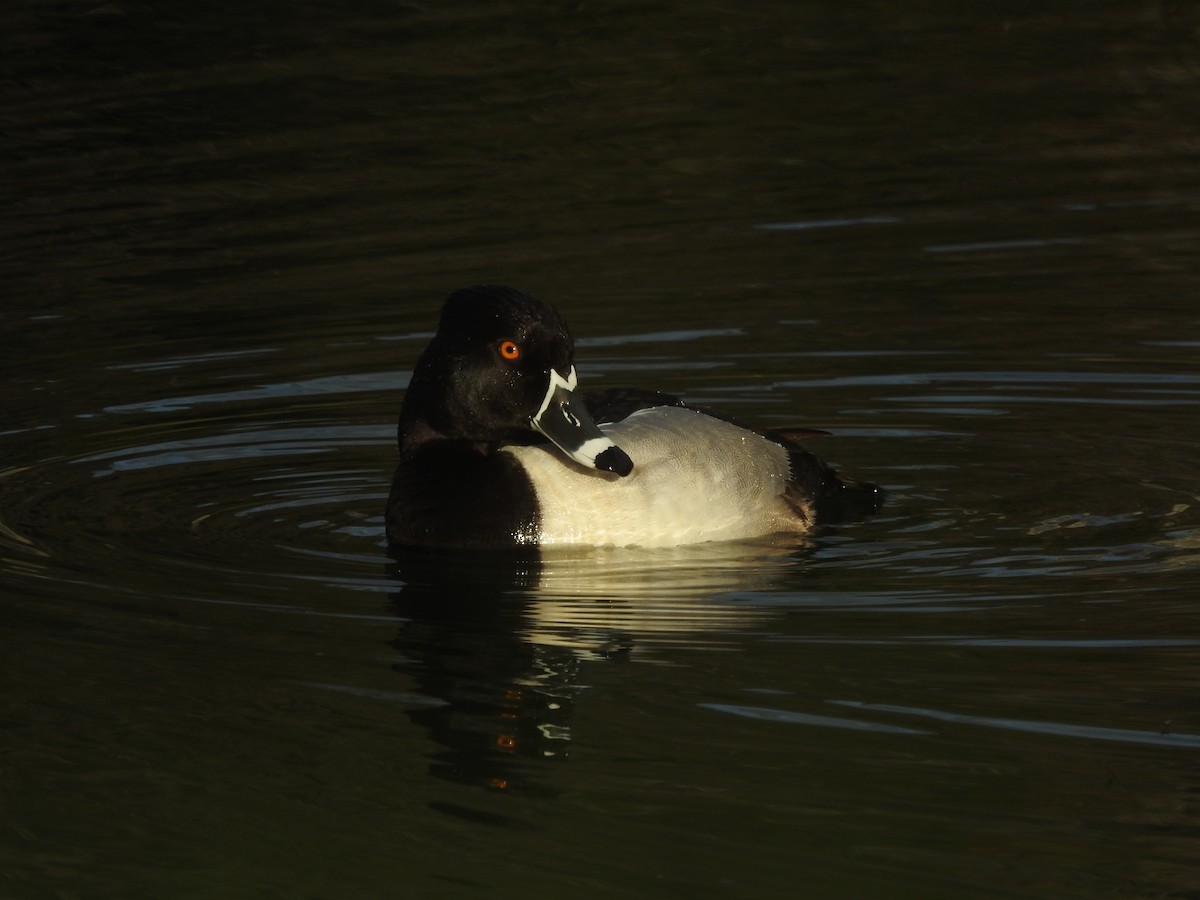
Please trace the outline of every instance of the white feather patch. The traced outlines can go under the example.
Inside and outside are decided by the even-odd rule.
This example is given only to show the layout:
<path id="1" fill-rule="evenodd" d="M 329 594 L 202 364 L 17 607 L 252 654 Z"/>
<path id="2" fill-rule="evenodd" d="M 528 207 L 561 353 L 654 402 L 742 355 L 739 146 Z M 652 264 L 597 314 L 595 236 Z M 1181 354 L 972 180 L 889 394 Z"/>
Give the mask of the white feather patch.
<path id="1" fill-rule="evenodd" d="M 674 407 L 657 407 L 636 412 L 621 422 L 601 425 L 601 430 L 634 461 L 634 471 L 624 478 L 578 465 L 553 446 L 507 447 L 502 451 L 516 455 L 528 473 L 536 493 L 542 519 L 537 541 L 543 545 L 574 544 L 661 547 L 719 540 L 737 540 L 776 532 L 807 530 L 784 503 L 783 495 L 789 476 L 788 453 L 783 447 L 754 433 L 693 410 Z"/>

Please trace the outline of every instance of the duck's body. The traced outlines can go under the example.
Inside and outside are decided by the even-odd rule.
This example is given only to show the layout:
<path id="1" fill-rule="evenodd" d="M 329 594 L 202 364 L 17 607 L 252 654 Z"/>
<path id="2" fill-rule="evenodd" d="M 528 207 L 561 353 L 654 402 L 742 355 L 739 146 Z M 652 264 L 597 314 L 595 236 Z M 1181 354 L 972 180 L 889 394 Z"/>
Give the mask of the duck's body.
<path id="1" fill-rule="evenodd" d="M 872 512 L 883 496 L 877 487 L 845 482 L 815 456 L 778 432 L 758 431 L 663 394 L 645 391 L 609 391 L 578 397 L 569 335 L 554 310 L 511 288 L 484 286 L 457 291 L 446 302 L 438 335 L 419 360 L 401 411 L 399 430 L 400 457 L 387 507 L 388 538 L 392 544 L 437 547 L 502 547 L 561 544 L 670 546 L 716 540 L 735 540 L 782 532 L 807 533 L 848 501 Z"/>
<path id="2" fill-rule="evenodd" d="M 507 447 L 500 452 L 515 455 L 533 484 L 539 512 L 535 541 L 540 544 L 633 544 L 643 546 L 673 546 L 712 540 L 724 540 L 792 530 L 801 519 L 787 501 L 790 472 L 788 452 L 779 444 L 698 411 L 682 407 L 660 406 L 637 411 L 617 423 L 601 423 L 600 430 L 636 461 L 633 471 L 624 478 L 574 465 L 565 466 L 560 452 L 551 445 Z"/>

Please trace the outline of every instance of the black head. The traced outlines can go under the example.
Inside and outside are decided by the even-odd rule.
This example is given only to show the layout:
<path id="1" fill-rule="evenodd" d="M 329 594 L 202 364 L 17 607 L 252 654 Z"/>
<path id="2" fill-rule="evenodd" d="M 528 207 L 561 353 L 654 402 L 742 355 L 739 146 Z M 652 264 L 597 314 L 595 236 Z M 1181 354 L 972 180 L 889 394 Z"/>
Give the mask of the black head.
<path id="1" fill-rule="evenodd" d="M 527 441 L 540 431 L 579 463 L 627 475 L 633 463 L 598 430 L 574 392 L 573 342 L 561 316 L 548 305 L 516 289 L 500 285 L 476 285 L 452 293 L 443 304 L 437 333 L 418 361 L 400 414 L 400 440 L 402 453 L 407 442 L 440 439 L 466 440 L 488 445 Z"/>
<path id="2" fill-rule="evenodd" d="M 476 285 L 452 292 L 443 303 L 436 340 L 444 348 L 469 354 L 482 348 L 496 349 L 503 340 L 511 340 L 518 344 L 520 355 L 515 361 L 503 356 L 504 362 L 516 364 L 507 368 L 525 371 L 536 364 L 555 368 L 565 377 L 573 361 L 573 343 L 565 322 L 553 307 L 517 289 L 502 285 Z"/>

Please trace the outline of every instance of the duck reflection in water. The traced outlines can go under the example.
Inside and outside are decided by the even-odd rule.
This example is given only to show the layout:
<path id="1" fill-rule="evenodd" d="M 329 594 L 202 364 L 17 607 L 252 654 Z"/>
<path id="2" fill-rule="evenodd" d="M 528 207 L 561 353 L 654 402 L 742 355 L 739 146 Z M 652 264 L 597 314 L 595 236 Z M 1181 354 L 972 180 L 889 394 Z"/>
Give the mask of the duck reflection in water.
<path id="1" fill-rule="evenodd" d="M 400 658 L 393 668 L 416 681 L 417 692 L 439 703 L 410 710 L 408 716 L 428 731 L 441 748 L 432 759 L 431 775 L 493 789 L 555 794 L 547 767 L 571 757 L 574 710 L 587 696 L 596 665 L 653 662 L 664 647 L 721 648 L 738 632 L 758 628 L 782 614 L 777 608 L 753 602 L 758 592 L 769 592 L 801 569 L 810 547 L 794 541 L 786 546 L 765 542 L 654 550 L 630 548 L 579 548 L 568 551 L 526 550 L 498 552 L 425 550 L 392 547 L 392 575 L 401 586 L 393 596 L 393 609 L 404 622 L 393 644 Z"/>
<path id="2" fill-rule="evenodd" d="M 521 639 L 521 625 L 530 589 L 537 584 L 540 564 L 536 552 L 473 554 L 469 559 L 443 552 L 393 548 L 393 574 L 404 586 L 392 599 L 396 613 L 406 621 L 393 645 L 401 657 L 394 668 L 415 678 L 421 693 L 443 704 L 411 710 L 408 715 L 442 747 L 431 762 L 431 774 L 441 778 L 501 790 L 548 791 L 527 768 L 531 758 L 548 762 L 565 759 L 569 748 L 569 718 L 579 687 L 578 660 L 569 650 L 556 652 Z"/>

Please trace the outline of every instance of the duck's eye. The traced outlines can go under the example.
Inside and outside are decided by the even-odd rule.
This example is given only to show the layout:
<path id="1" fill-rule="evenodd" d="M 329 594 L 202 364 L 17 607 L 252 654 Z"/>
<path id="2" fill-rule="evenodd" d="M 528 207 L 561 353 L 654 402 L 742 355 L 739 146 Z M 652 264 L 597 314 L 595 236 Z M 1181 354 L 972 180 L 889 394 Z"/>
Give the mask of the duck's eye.
<path id="1" fill-rule="evenodd" d="M 520 346 L 512 340 L 505 340 L 500 343 L 499 348 L 500 355 L 505 359 L 510 361 L 518 359 L 521 354 Z"/>

